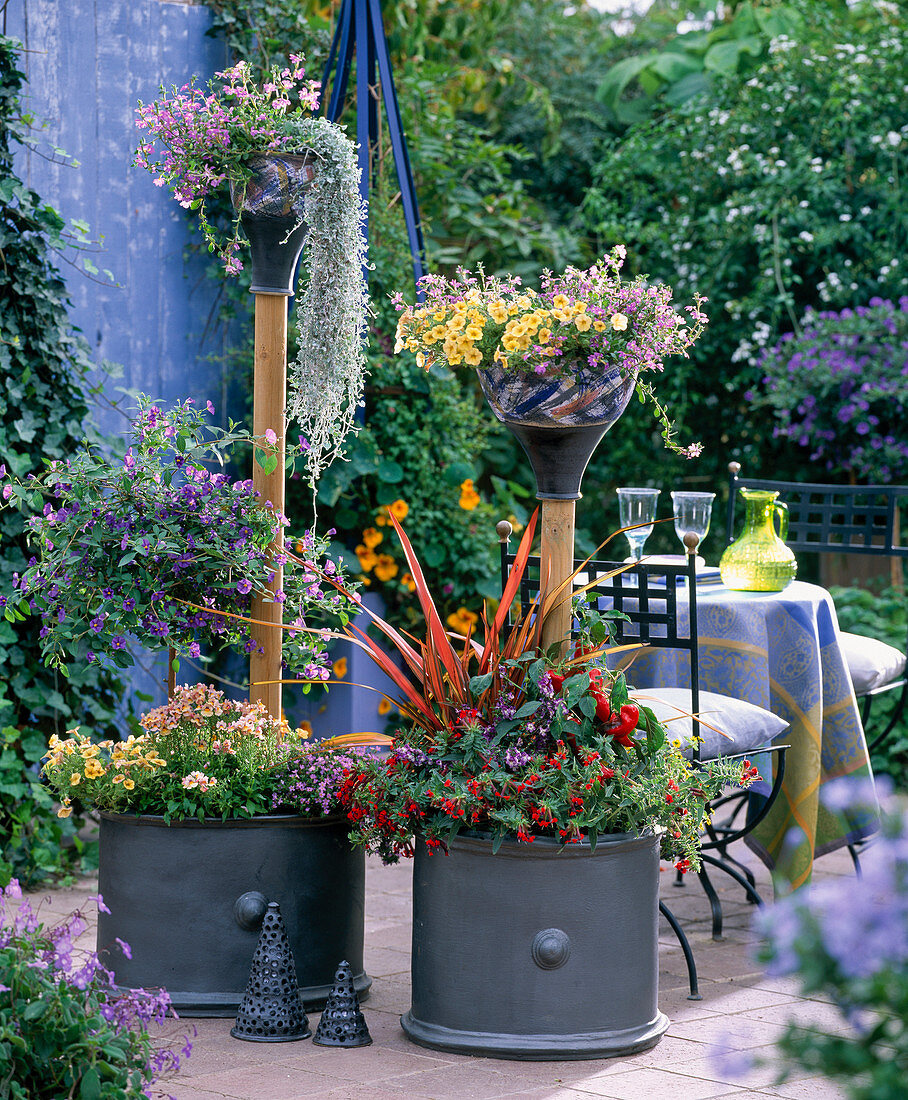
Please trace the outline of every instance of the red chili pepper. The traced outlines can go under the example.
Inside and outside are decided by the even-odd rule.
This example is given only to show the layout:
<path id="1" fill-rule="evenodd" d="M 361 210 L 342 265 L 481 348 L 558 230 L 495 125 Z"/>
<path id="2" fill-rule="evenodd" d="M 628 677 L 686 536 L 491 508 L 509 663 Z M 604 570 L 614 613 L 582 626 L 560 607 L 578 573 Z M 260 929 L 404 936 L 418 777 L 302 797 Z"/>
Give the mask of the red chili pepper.
<path id="1" fill-rule="evenodd" d="M 600 713 L 600 704 L 597 704 L 597 715 L 606 727 L 606 732 L 620 744 L 629 748 L 633 743 L 630 736 L 637 728 L 639 720 L 639 709 L 635 704 L 627 703 L 622 706 L 617 714 L 609 713 L 608 717 L 603 717 Z"/>
<path id="2" fill-rule="evenodd" d="M 556 673 L 549 671 L 548 674 L 549 678 L 555 692 L 559 693 L 567 676 L 562 674 Z"/>

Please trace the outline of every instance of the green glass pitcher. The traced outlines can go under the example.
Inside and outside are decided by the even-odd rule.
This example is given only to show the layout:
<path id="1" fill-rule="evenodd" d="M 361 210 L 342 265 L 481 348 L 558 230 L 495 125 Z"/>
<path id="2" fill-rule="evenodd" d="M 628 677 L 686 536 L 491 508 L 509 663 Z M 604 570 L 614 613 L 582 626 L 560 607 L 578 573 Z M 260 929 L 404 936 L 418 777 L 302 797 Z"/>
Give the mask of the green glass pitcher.
<path id="1" fill-rule="evenodd" d="M 738 539 L 726 548 L 720 560 L 720 576 L 727 589 L 749 591 L 781 591 L 796 577 L 797 564 L 793 551 L 784 543 L 788 530 L 788 509 L 785 503 L 777 500 L 778 491 L 753 490 L 742 487 L 739 491 L 745 502 L 744 530 Z M 775 518 L 778 519 L 779 533 L 775 529 Z"/>

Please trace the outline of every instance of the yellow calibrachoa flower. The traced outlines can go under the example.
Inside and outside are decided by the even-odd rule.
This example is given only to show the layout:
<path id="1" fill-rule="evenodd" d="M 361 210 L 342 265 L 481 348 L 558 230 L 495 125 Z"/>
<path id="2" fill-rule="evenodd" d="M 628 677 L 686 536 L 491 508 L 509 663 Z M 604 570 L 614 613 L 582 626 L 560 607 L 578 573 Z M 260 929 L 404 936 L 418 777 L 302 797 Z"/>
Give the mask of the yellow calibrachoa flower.
<path id="1" fill-rule="evenodd" d="M 461 493 L 459 501 L 459 506 L 465 510 L 471 511 L 479 504 L 481 499 L 474 489 L 474 484 L 472 479 L 467 479 L 459 485 Z"/>
<path id="2" fill-rule="evenodd" d="M 362 531 L 362 543 L 369 549 L 374 549 L 383 539 L 383 533 L 370 526 Z"/>
<path id="3" fill-rule="evenodd" d="M 481 365 L 483 357 L 481 352 L 477 348 L 473 347 L 464 354 L 464 360 L 467 365 L 472 366 L 477 366 Z"/>
<path id="4" fill-rule="evenodd" d="M 570 301 L 563 293 L 553 296 L 552 303 L 554 310 L 564 310 L 570 306 Z"/>
<path id="5" fill-rule="evenodd" d="M 502 299 L 497 299 L 489 304 L 489 316 L 495 323 L 502 324 L 508 319 L 508 306 Z"/>
<path id="6" fill-rule="evenodd" d="M 332 671 L 337 679 L 342 679 L 347 675 L 348 667 L 347 657 L 342 657 L 333 662 Z"/>
<path id="7" fill-rule="evenodd" d="M 56 814 L 59 818 L 68 818 L 72 813 L 72 807 L 68 798 L 64 798 L 61 805 Z"/>
<path id="8" fill-rule="evenodd" d="M 374 572 L 378 579 L 385 582 L 396 576 L 399 571 L 399 567 L 391 555 L 385 554 L 380 554 Z"/>
<path id="9" fill-rule="evenodd" d="M 132 779 L 126 778 L 123 784 L 125 790 L 131 790 L 135 788 L 135 783 Z"/>
<path id="10" fill-rule="evenodd" d="M 388 506 L 388 510 L 400 523 L 405 519 L 409 512 L 409 506 L 403 499 L 398 499 Z"/>
<path id="11" fill-rule="evenodd" d="M 483 332 L 482 328 L 476 324 L 470 324 L 465 328 L 464 336 L 473 341 L 481 339 Z"/>
<path id="12" fill-rule="evenodd" d="M 71 786 L 75 786 L 79 784 L 82 778 L 81 772 L 74 772 L 70 774 L 69 782 Z"/>
<path id="13" fill-rule="evenodd" d="M 105 774 L 105 768 L 98 760 L 90 759 L 85 763 L 84 770 L 84 774 L 87 779 L 97 778 Z"/>
<path id="14" fill-rule="evenodd" d="M 610 319 L 611 326 L 614 331 L 625 331 L 628 326 L 628 319 L 624 314 L 616 313 Z"/>
<path id="15" fill-rule="evenodd" d="M 590 329 L 591 325 L 591 319 L 585 314 L 581 313 L 574 317 L 574 324 L 578 331 L 584 332 Z"/>

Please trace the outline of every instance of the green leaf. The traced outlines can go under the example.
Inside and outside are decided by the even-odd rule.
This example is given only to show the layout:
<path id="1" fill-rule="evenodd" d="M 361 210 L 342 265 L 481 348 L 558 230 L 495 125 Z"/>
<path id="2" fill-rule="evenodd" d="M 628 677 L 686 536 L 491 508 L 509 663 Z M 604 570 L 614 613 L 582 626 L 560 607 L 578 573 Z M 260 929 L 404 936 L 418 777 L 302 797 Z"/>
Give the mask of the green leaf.
<path id="1" fill-rule="evenodd" d="M 404 469 L 402 465 L 393 460 L 383 459 L 379 464 L 376 473 L 379 480 L 389 484 L 396 484 L 402 481 L 404 477 Z"/>
<path id="2" fill-rule="evenodd" d="M 96 1067 L 92 1066 L 87 1069 L 82 1078 L 79 1095 L 80 1100 L 101 1100 L 101 1082 Z"/>
<path id="3" fill-rule="evenodd" d="M 254 455 L 256 464 L 263 470 L 266 475 L 269 475 L 275 471 L 278 465 L 278 455 L 268 452 L 260 448 L 255 448 Z"/>

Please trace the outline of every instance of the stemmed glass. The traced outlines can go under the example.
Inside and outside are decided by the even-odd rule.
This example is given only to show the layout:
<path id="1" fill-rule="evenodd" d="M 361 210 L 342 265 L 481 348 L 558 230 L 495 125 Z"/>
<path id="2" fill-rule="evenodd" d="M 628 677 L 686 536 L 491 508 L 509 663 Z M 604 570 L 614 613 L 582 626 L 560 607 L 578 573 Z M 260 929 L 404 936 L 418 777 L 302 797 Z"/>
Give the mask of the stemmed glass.
<path id="1" fill-rule="evenodd" d="M 629 543 L 632 556 L 635 562 L 641 559 L 645 542 L 652 533 L 660 489 L 629 487 L 617 489 L 621 527 L 634 527 L 624 532 Z"/>
<path id="2" fill-rule="evenodd" d="M 676 533 L 684 547 L 684 536 L 691 531 L 698 536 L 698 548 L 707 535 L 710 525 L 712 504 L 716 494 L 708 492 L 673 491 L 671 495 L 673 503 L 674 524 Z"/>

